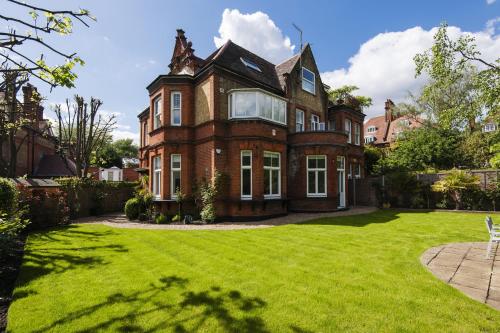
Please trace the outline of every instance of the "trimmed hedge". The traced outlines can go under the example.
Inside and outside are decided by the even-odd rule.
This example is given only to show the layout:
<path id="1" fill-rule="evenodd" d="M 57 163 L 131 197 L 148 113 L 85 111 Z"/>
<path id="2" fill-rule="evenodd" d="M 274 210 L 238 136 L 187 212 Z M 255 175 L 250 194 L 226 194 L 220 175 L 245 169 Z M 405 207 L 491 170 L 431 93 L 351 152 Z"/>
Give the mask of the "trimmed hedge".
<path id="1" fill-rule="evenodd" d="M 139 199 L 137 198 L 131 198 L 126 202 L 125 207 L 125 213 L 128 219 L 130 220 L 134 220 L 138 218 L 140 213 L 141 203 Z"/>
<path id="2" fill-rule="evenodd" d="M 18 191 L 14 183 L 8 179 L 4 178 L 0 178 L 0 213 L 6 214 L 10 216 L 15 212 L 18 206 Z"/>

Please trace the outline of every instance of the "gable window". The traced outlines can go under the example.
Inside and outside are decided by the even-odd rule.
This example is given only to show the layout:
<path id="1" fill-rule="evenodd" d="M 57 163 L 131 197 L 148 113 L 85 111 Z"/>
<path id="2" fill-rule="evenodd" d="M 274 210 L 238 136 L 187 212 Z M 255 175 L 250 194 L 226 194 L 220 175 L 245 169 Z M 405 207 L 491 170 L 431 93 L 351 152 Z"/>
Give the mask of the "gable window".
<path id="1" fill-rule="evenodd" d="M 153 124 L 153 129 L 156 129 L 160 127 L 161 125 L 161 115 L 162 111 L 161 104 L 161 97 L 159 96 L 153 100 L 153 119 L 154 117 Z"/>
<path id="2" fill-rule="evenodd" d="M 355 145 L 360 145 L 360 137 L 361 139 L 360 130 L 360 125 L 359 123 L 355 123 L 354 126 L 354 141 Z"/>
<path id="3" fill-rule="evenodd" d="M 241 153 L 241 199 L 252 199 L 252 151 L 244 150 Z"/>
<path id="4" fill-rule="evenodd" d="M 153 157 L 153 183 L 152 181 L 153 189 L 153 195 L 156 199 L 160 199 L 161 195 L 161 156 L 157 156 Z"/>
<path id="5" fill-rule="evenodd" d="M 320 120 L 319 116 L 313 114 L 312 116 L 311 114 L 311 131 L 316 131 L 320 130 Z"/>
<path id="6" fill-rule="evenodd" d="M 282 99 L 263 92 L 254 90 L 246 91 L 237 90 L 230 93 L 229 98 L 229 119 L 240 118 L 260 118 L 286 125 L 286 101 Z"/>
<path id="7" fill-rule="evenodd" d="M 280 196 L 281 179 L 280 178 L 280 153 L 268 152 L 264 152 L 264 198 L 279 198 Z"/>
<path id="8" fill-rule="evenodd" d="M 313 94 L 315 94 L 315 74 L 311 71 L 307 69 L 304 67 L 302 67 L 302 89 Z"/>
<path id="9" fill-rule="evenodd" d="M 171 198 L 176 200 L 177 196 L 176 192 L 181 190 L 181 155 L 179 154 L 172 154 L 171 157 L 171 189 L 170 187 L 171 193 Z"/>
<path id="10" fill-rule="evenodd" d="M 176 126 L 180 126 L 181 124 L 181 92 L 172 92 L 171 95 L 171 125 Z"/>
<path id="11" fill-rule="evenodd" d="M 351 132 L 351 120 L 349 119 L 345 119 L 345 131 L 348 136 L 347 141 L 347 143 L 352 143 Z"/>
<path id="12" fill-rule="evenodd" d="M 488 123 L 483 126 L 483 132 L 492 132 L 496 131 L 496 125 L 493 123 Z"/>
<path id="13" fill-rule="evenodd" d="M 307 197 L 321 197 L 326 196 L 326 155 L 313 155 L 311 156 L 307 156 Z"/>
<path id="14" fill-rule="evenodd" d="M 372 133 L 376 131 L 378 129 L 374 126 L 370 126 L 367 128 L 367 132 L 370 133 Z"/>
<path id="15" fill-rule="evenodd" d="M 240 59 L 245 66 L 259 72 L 261 72 L 261 71 L 257 64 L 256 64 L 252 61 L 246 58 L 240 58 Z"/>
<path id="16" fill-rule="evenodd" d="M 296 132 L 303 132 L 304 130 L 304 111 L 297 109 L 296 112 Z"/>

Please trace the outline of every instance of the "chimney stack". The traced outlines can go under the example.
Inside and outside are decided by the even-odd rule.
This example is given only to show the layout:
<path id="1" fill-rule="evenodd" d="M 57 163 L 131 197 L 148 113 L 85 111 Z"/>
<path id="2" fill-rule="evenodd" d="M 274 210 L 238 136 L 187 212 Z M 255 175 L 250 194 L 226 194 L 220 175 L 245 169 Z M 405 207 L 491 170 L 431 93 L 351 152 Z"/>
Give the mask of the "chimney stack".
<path id="1" fill-rule="evenodd" d="M 393 113 L 393 109 L 394 105 L 395 105 L 391 99 L 387 99 L 385 102 L 385 122 L 388 123 L 392 122 L 395 118 L 395 114 Z"/>

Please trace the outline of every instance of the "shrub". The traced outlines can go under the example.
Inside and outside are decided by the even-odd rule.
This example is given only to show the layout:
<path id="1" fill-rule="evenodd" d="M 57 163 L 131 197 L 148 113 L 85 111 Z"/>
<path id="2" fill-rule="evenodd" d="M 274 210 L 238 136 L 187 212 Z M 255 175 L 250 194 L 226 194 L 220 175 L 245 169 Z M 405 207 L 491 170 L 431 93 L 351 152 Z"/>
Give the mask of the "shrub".
<path id="1" fill-rule="evenodd" d="M 463 199 L 463 194 L 468 190 L 475 190 L 479 189 L 479 185 L 480 181 L 478 177 L 469 174 L 462 170 L 454 169 L 442 179 L 435 182 L 432 186 L 432 190 L 438 192 L 449 194 L 455 204 L 455 209 L 462 209 Z"/>
<path id="2" fill-rule="evenodd" d="M 179 222 L 181 219 L 181 215 L 179 214 L 177 214 L 172 218 L 172 222 Z"/>
<path id="3" fill-rule="evenodd" d="M 29 188 L 21 188 L 20 193 L 20 202 L 22 206 L 26 207 L 25 217 L 31 221 L 30 225 L 30 229 L 41 229 L 68 224 L 70 219 L 70 211 L 67 202 L 67 196 L 64 191 L 57 189 Z"/>
<path id="4" fill-rule="evenodd" d="M 157 224 L 166 224 L 168 223 L 168 219 L 165 215 L 161 214 L 160 213 L 157 217 L 156 215 L 155 222 Z"/>
<path id="5" fill-rule="evenodd" d="M 7 214 L 5 215 L 11 216 L 15 212 L 17 208 L 18 196 L 18 192 L 15 185 L 8 179 L 4 178 L 0 178 L 0 213 Z"/>
<path id="6" fill-rule="evenodd" d="M 130 220 L 134 220 L 138 218 L 140 213 L 141 203 L 139 199 L 137 198 L 131 198 L 126 202 L 125 207 L 125 213 L 128 219 Z"/>

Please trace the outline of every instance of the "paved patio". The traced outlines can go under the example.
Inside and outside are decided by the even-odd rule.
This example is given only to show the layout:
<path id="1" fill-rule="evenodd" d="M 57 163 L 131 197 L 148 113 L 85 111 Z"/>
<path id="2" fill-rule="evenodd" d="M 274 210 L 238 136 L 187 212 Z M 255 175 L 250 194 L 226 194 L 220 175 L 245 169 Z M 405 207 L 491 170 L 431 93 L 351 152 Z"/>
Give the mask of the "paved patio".
<path id="1" fill-rule="evenodd" d="M 71 222 L 74 223 L 84 223 L 101 224 L 113 227 L 122 228 L 147 229 L 187 230 L 229 230 L 244 229 L 263 228 L 298 223 L 310 220 L 327 217 L 333 217 L 364 214 L 372 213 L 378 209 L 375 207 L 361 207 L 352 208 L 348 210 L 335 212 L 315 213 L 291 213 L 285 216 L 258 221 L 246 222 L 228 222 L 213 224 L 192 224 L 188 225 L 182 224 L 161 224 L 163 225 L 154 224 L 140 223 L 128 221 L 124 214 L 118 214 L 95 217 L 82 218 Z"/>
<path id="2" fill-rule="evenodd" d="M 481 302 L 485 303 L 500 311 L 500 249 L 497 253 L 498 244 L 494 247 L 493 254 L 489 260 L 485 258 L 487 243 L 477 243 L 451 243 L 429 249 L 420 258 L 423 265 L 427 267 L 434 275 L 443 281 L 458 289 L 470 297 Z"/>

